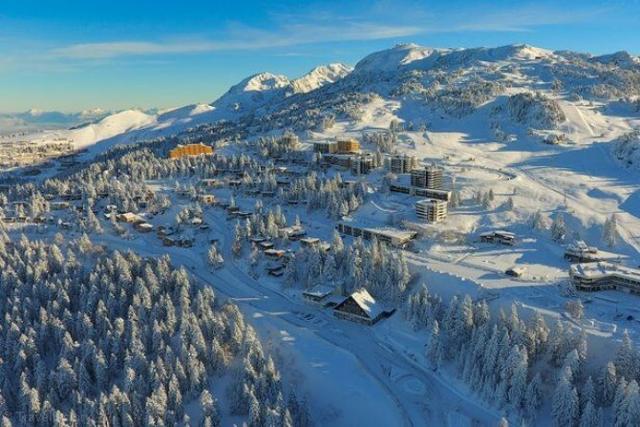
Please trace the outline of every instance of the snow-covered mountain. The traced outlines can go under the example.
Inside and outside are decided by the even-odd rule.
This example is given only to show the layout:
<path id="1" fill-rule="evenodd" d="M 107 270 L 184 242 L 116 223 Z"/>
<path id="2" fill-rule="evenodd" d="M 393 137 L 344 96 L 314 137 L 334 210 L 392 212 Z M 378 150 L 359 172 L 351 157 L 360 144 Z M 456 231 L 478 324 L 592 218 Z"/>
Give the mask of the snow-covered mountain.
<path id="1" fill-rule="evenodd" d="M 80 112 L 69 113 L 54 111 L 46 111 L 34 108 L 24 112 L 12 113 L 4 113 L 0 114 L 0 131 L 3 133 L 9 133 L 15 131 L 24 131 L 44 129 L 51 129 L 66 128 L 80 125 L 84 123 L 96 121 L 108 116 L 111 112 L 98 108 L 91 109 Z"/>
<path id="2" fill-rule="evenodd" d="M 352 68 L 339 63 L 319 66 L 297 79 L 265 72 L 244 78 L 211 104 L 196 104 L 173 109 L 149 113 L 143 118 L 117 113 L 109 132 L 96 131 L 93 137 L 82 137 L 83 145 L 99 141 L 103 134 L 112 139 L 116 129 L 135 139 L 178 133 L 197 126 L 225 121 L 243 133 L 256 133 L 272 130 L 291 129 L 295 131 L 318 130 L 332 123 L 344 121 L 363 128 L 372 124 L 372 115 L 425 127 L 438 125 L 467 131 L 480 138 L 503 137 L 510 134 L 525 139 L 546 140 L 551 135 L 567 134 L 558 140 L 578 142 L 607 133 L 613 116 L 637 115 L 640 96 L 640 59 L 624 52 L 598 56 L 567 51 L 552 51 L 523 44 L 491 48 L 445 49 L 425 47 L 414 44 L 401 44 L 366 56 Z M 620 130 L 611 139 L 629 131 L 628 127 Z M 92 113 L 99 118 L 102 110 Z"/>

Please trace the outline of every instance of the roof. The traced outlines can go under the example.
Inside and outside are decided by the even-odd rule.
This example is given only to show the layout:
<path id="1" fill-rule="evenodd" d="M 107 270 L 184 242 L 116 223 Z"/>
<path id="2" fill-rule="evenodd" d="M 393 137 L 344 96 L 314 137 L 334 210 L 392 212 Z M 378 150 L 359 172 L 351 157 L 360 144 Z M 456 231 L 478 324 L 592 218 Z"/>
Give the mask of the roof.
<path id="1" fill-rule="evenodd" d="M 370 319 L 375 319 L 384 312 L 384 308 L 374 299 L 366 289 L 362 288 L 349 295 L 340 305 L 350 298 L 354 300 L 357 305 L 363 310 Z"/>
<path id="2" fill-rule="evenodd" d="M 640 282 L 640 269 L 637 269 L 607 262 L 599 262 L 595 263 L 581 263 L 572 265 L 570 268 L 571 275 L 578 275 L 586 278 L 595 279 L 599 279 L 613 276 L 626 279 L 637 282 Z"/>
<path id="3" fill-rule="evenodd" d="M 335 290 L 331 287 L 326 285 L 320 285 L 322 284 L 318 285 L 317 285 L 310 289 L 303 291 L 303 295 L 307 295 L 317 297 L 324 297 L 330 294 Z"/>
<path id="4" fill-rule="evenodd" d="M 417 233 L 413 231 L 407 230 L 403 230 L 396 228 L 384 226 L 368 227 L 355 221 L 350 221 L 346 220 L 339 223 L 343 225 L 368 231 L 373 234 L 382 235 L 392 238 L 408 241 L 416 237 Z"/>

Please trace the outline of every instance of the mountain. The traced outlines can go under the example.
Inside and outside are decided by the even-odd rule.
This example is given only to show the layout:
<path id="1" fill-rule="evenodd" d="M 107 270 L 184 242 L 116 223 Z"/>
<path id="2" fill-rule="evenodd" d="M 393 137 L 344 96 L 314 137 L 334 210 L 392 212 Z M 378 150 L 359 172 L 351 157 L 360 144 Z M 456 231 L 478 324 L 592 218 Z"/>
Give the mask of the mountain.
<path id="1" fill-rule="evenodd" d="M 290 82 L 294 93 L 307 93 L 317 89 L 327 84 L 334 83 L 349 74 L 353 69 L 346 65 L 339 63 L 332 63 L 334 64 L 325 65 L 316 67 L 303 76 Z"/>
<path id="2" fill-rule="evenodd" d="M 231 119 L 254 112 L 267 104 L 282 101 L 291 95 L 311 92 L 325 85 L 334 83 L 347 75 L 351 72 L 351 68 L 343 64 L 331 64 L 324 66 L 319 66 L 297 79 L 291 80 L 283 75 L 276 75 L 266 72 L 253 75 L 233 86 L 223 95 L 210 105 L 216 110 L 215 118 L 224 119 Z"/>
<path id="3" fill-rule="evenodd" d="M 618 116 L 637 116 L 640 96 L 640 60 L 626 52 L 598 56 L 570 51 L 552 51 L 525 44 L 474 48 L 435 48 L 409 44 L 400 44 L 365 56 L 353 68 L 339 63 L 320 66 L 297 78 L 264 72 L 243 79 L 210 104 L 194 104 L 168 110 L 115 114 L 112 126 L 105 126 L 103 110 L 94 110 L 68 117 L 60 114 L 32 111 L 12 118 L 32 122 L 42 121 L 93 123 L 91 128 L 82 127 L 83 136 L 74 136 L 83 146 L 100 141 L 103 136 L 120 140 L 148 138 L 182 132 L 188 129 L 223 121 L 243 135 L 286 129 L 295 131 L 322 130 L 337 122 L 344 122 L 353 128 L 388 127 L 391 120 L 421 127 L 438 127 L 463 131 L 476 138 L 505 138 L 536 141 L 589 141 L 616 128 L 620 134 L 629 131 L 630 124 L 616 122 Z"/>

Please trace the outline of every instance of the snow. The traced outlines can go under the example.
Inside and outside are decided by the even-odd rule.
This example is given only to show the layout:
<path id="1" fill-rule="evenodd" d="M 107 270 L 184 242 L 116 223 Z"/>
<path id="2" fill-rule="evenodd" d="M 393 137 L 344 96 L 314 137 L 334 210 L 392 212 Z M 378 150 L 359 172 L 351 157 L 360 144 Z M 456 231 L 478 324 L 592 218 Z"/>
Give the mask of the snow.
<path id="1" fill-rule="evenodd" d="M 354 69 L 354 73 L 358 74 L 365 73 L 379 73 L 395 71 L 404 66 L 428 57 L 437 52 L 437 50 L 432 48 L 422 47 L 416 44 L 398 44 L 394 48 L 372 53 L 357 63 Z"/>
<path id="2" fill-rule="evenodd" d="M 34 140 L 71 139 L 78 148 L 96 147 L 91 154 L 114 144 L 170 133 L 221 119 L 237 120 L 245 114 L 272 111 L 296 93 L 295 100 L 326 99 L 336 95 L 326 89 L 349 87 L 356 91 L 376 88 L 370 101 L 358 106 L 357 120 L 339 116 L 333 128 L 304 132 L 305 142 L 333 140 L 338 137 L 361 137 L 362 132 L 388 131 L 391 120 L 406 124 L 408 130 L 398 133 L 395 151 L 415 156 L 422 165 L 437 163 L 445 168 L 448 188 L 454 185 L 466 203 L 450 210 L 446 222 L 423 229 L 411 252 L 404 251 L 412 273 L 445 298 L 466 293 L 492 301 L 492 308 L 507 308 L 514 302 L 528 313 L 538 312 L 550 319 L 563 318 L 565 298 L 563 290 L 569 279 L 569 265 L 563 258 L 567 243 L 580 239 L 590 246 L 602 246 L 602 224 L 613 212 L 617 215 L 620 241 L 610 250 L 630 265 L 640 265 L 640 174 L 636 143 L 612 150 L 621 137 L 640 127 L 638 112 L 612 107 L 612 101 L 576 99 L 565 90 L 552 90 L 548 67 L 569 62 L 569 55 L 524 45 L 471 49 L 434 49 L 412 45 L 402 45 L 368 55 L 353 70 L 339 63 L 318 67 L 298 79 L 267 73 L 256 74 L 240 82 L 212 104 L 197 104 L 153 114 L 127 110 L 79 129 L 34 134 Z M 312 409 L 322 422 L 337 425 L 392 425 L 429 420 L 432 424 L 465 423 L 472 418 L 495 423 L 497 416 L 459 386 L 415 366 L 414 360 L 422 360 L 424 337 L 409 330 L 397 315 L 369 329 L 339 321 L 320 308 L 299 302 L 271 278 L 251 279 L 241 265 L 231 263 L 210 274 L 197 255 L 203 249 L 157 249 L 146 235 L 133 241 L 111 240 L 108 244 L 130 248 L 155 256 L 168 251 L 176 262 L 192 267 L 195 275 L 238 303 L 253 319 L 262 337 L 273 341 L 291 370 L 287 377 L 313 398 Z M 489 81 L 501 72 L 506 88 L 458 118 L 410 96 L 390 96 L 394 80 L 407 73 L 436 68 L 448 77 L 458 72 L 461 78 L 451 83 L 452 88 L 479 74 Z M 637 296 L 606 291 L 595 294 L 579 294 L 585 301 L 586 319 L 573 325 L 586 328 L 596 358 L 606 358 L 606 351 L 626 327 L 637 338 L 640 328 L 625 316 L 639 316 Z M 415 196 L 375 192 L 353 216 L 353 223 L 384 228 L 404 237 L 403 224 L 415 221 Z M 336 225 L 322 213 L 308 213 L 304 207 L 287 207 L 287 215 L 299 214 L 305 221 L 305 229 L 315 237 L 328 241 Z M 524 115 L 522 121 L 510 120 L 504 108 L 509 97 L 524 93 L 540 93 L 551 102 L 536 104 L 533 113 Z M 531 218 L 538 211 L 547 223 L 561 211 L 569 228 L 565 241 L 553 241 L 548 229 L 531 229 Z M 207 211 L 207 216 L 227 260 L 234 259 L 229 252 L 230 225 L 223 216 Z M 518 243 L 512 247 L 477 242 L 476 237 L 496 229 L 517 234 Z M 590 60 L 613 67 L 633 67 L 638 58 L 618 53 Z M 471 201 L 475 193 L 492 190 L 496 198 L 488 208 Z M 565 118 L 554 123 L 539 119 L 538 113 L 548 113 L 549 104 L 557 107 Z M 384 171 L 375 171 L 363 179 L 379 189 Z M 567 138 L 558 145 L 542 144 L 543 137 L 562 134 Z M 237 203 L 244 209 L 252 207 L 255 200 L 238 196 Z M 507 277 L 504 272 L 511 267 L 523 271 L 521 278 Z M 389 81 L 369 77 L 368 73 L 388 73 Z M 510 138 L 500 138 L 493 122 Z M 246 148 L 226 146 L 230 153 Z M 585 271 L 600 267 L 588 264 Z M 176 217 L 174 209 L 165 218 Z M 427 130 L 416 130 L 422 122 Z M 513 199 L 514 208 L 505 207 Z"/>
<path id="3" fill-rule="evenodd" d="M 299 78 L 292 81 L 291 84 L 295 93 L 306 93 L 312 91 L 321 87 L 328 83 L 334 83 L 348 74 L 352 71 L 352 68 L 344 64 L 338 63 L 335 63 L 324 66 L 319 66 L 314 68 L 310 72 Z"/>
<path id="4" fill-rule="evenodd" d="M 384 310 L 376 301 L 370 294 L 366 289 L 359 289 L 349 296 L 354 299 L 358 306 L 364 310 L 371 319 L 377 318 Z"/>

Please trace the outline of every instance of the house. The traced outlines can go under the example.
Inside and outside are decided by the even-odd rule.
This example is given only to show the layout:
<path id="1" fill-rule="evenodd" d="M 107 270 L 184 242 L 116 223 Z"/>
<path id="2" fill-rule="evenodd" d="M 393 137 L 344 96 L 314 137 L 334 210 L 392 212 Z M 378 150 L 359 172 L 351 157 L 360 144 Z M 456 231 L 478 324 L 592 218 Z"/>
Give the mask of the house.
<path id="1" fill-rule="evenodd" d="M 277 277 L 281 277 L 284 273 L 285 266 L 283 264 L 280 264 L 272 266 L 267 266 L 266 269 L 269 275 Z"/>
<path id="2" fill-rule="evenodd" d="M 318 245 L 320 243 L 320 239 L 313 237 L 305 237 L 307 238 L 302 238 L 301 237 L 300 242 L 302 246 L 311 247 Z"/>
<path id="3" fill-rule="evenodd" d="M 176 159 L 187 156 L 209 155 L 213 155 L 213 148 L 204 144 L 200 143 L 196 144 L 178 145 L 173 149 L 169 151 L 169 159 Z"/>
<path id="4" fill-rule="evenodd" d="M 205 187 L 210 188 L 215 187 L 219 184 L 218 183 L 216 179 L 202 179 L 198 182 L 201 187 Z"/>
<path id="5" fill-rule="evenodd" d="M 201 204 L 207 205 L 211 205 L 215 204 L 216 200 L 215 195 L 211 194 L 201 194 L 197 196 L 197 201 Z"/>
<path id="6" fill-rule="evenodd" d="M 67 209 L 71 206 L 70 205 L 68 202 L 64 201 L 58 201 L 56 202 L 51 202 L 50 205 L 50 209 L 55 210 L 62 210 Z"/>
<path id="7" fill-rule="evenodd" d="M 328 297 L 334 293 L 335 288 L 325 285 L 317 285 L 312 288 L 304 291 L 303 291 L 302 295 L 305 300 L 318 304 L 321 304 Z"/>
<path id="8" fill-rule="evenodd" d="M 153 225 L 149 223 L 145 222 L 138 222 L 133 225 L 134 229 L 139 232 L 145 233 L 153 231 Z"/>
<path id="9" fill-rule="evenodd" d="M 116 215 L 116 219 L 118 222 L 122 222 L 134 224 L 138 222 L 144 222 L 144 220 L 141 216 L 131 212 L 127 212 L 120 214 Z"/>
<path id="10" fill-rule="evenodd" d="M 274 247 L 274 243 L 273 243 L 269 241 L 262 241 L 257 244 L 259 245 L 261 249 L 266 250 L 275 248 Z"/>
<path id="11" fill-rule="evenodd" d="M 498 243 L 506 245 L 514 245 L 516 242 L 516 234 L 509 232 L 500 230 L 498 231 L 493 231 L 485 232 L 480 234 L 480 241 L 486 243 Z"/>
<path id="12" fill-rule="evenodd" d="M 270 258 L 277 259 L 281 258 L 285 255 L 285 251 L 271 248 L 269 249 L 264 250 L 264 254 L 268 257 Z"/>
<path id="13" fill-rule="evenodd" d="M 514 277 L 522 277 L 526 271 L 526 267 L 522 266 L 515 266 L 506 270 L 505 273 L 506 275 Z"/>
<path id="14" fill-rule="evenodd" d="M 333 309 L 334 316 L 339 318 L 369 325 L 373 325 L 383 317 L 390 315 L 390 312 L 386 311 L 369 293 L 366 289 L 362 288 L 354 292 L 346 298 Z"/>
<path id="15" fill-rule="evenodd" d="M 191 219 L 191 225 L 195 226 L 199 226 L 203 224 L 203 220 L 202 219 L 198 217 L 195 217 Z"/>

